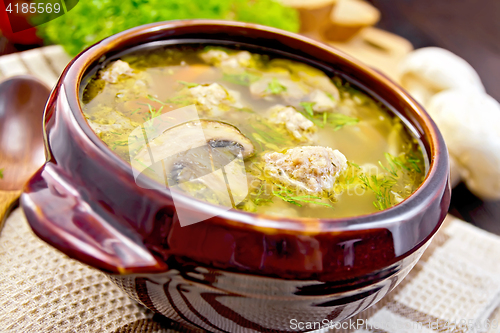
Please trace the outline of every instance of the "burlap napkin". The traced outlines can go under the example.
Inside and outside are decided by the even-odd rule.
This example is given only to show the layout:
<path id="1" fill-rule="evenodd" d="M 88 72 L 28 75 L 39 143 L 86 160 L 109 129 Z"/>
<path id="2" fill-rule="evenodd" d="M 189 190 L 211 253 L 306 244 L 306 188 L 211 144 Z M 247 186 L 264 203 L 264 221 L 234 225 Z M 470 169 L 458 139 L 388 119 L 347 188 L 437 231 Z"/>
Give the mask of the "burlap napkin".
<path id="1" fill-rule="evenodd" d="M 130 299 L 102 273 L 69 258 L 38 239 L 32 232 L 21 210 L 17 208 L 8 219 L 0 235 L 0 332 L 99 332 L 142 333 L 189 332 L 162 316 L 156 315 Z M 352 319 L 339 324 L 329 331 L 336 332 L 376 333 L 427 332 L 500 332 L 500 238 L 456 219 L 449 217 L 420 261 L 400 286 L 379 303 Z"/>

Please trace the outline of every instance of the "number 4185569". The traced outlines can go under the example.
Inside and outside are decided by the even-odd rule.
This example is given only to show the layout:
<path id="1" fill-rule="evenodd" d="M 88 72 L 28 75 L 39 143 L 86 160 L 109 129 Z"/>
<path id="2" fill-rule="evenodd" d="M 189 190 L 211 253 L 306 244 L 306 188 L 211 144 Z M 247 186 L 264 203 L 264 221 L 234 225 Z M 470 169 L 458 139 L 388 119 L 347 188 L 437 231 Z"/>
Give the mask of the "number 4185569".
<path id="1" fill-rule="evenodd" d="M 11 2 L 9 3 L 6 9 L 6 12 L 11 13 L 13 12 L 18 13 L 33 13 L 31 14 L 38 13 L 50 13 L 54 12 L 55 13 L 59 13 L 61 9 L 61 5 L 58 3 L 53 4 L 51 3 L 45 3 L 47 4 L 41 3 L 36 4 L 34 3 L 16 3 L 13 7 Z M 15 7 L 15 9 L 12 8 Z"/>

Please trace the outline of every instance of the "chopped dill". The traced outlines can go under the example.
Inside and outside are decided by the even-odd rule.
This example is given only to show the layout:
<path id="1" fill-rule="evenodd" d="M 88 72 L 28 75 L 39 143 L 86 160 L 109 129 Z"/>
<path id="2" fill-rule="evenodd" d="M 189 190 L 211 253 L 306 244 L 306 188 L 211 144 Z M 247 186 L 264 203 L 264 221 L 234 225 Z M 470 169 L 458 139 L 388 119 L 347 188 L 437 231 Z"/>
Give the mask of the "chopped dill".
<path id="1" fill-rule="evenodd" d="M 153 96 L 149 94 L 148 93 L 147 98 L 150 99 L 152 101 L 154 101 L 163 105 L 167 104 L 163 102 Z"/>
<path id="2" fill-rule="evenodd" d="M 354 125 L 358 123 L 359 119 L 338 113 L 334 113 L 324 112 L 321 114 L 315 114 L 312 108 L 316 102 L 302 102 L 299 104 L 303 107 L 303 111 L 297 110 L 316 125 L 322 128 L 328 124 L 333 126 L 335 132 L 345 126 Z"/>
<path id="3" fill-rule="evenodd" d="M 134 110 L 131 114 L 132 116 L 134 114 L 142 108 L 138 108 Z"/>
<path id="4" fill-rule="evenodd" d="M 150 118 L 151 120 L 161 115 L 161 111 L 162 111 L 164 106 L 163 106 L 157 110 L 154 108 L 149 104 L 148 105 L 148 106 L 150 114 Z"/>
<path id="5" fill-rule="evenodd" d="M 315 118 L 314 116 L 309 114 L 305 109 L 303 110 L 298 110 L 298 112 L 299 112 L 303 115 L 309 120 L 311 121 L 316 125 L 322 128 L 324 127 L 325 123 L 324 115 L 323 117 L 323 121 L 318 120 L 316 116 Z"/>
<path id="6" fill-rule="evenodd" d="M 262 145 L 266 146 L 266 147 L 276 151 L 279 150 L 278 146 L 269 142 L 268 140 L 264 140 L 264 138 L 262 138 L 262 136 L 257 133 L 252 133 L 252 137 L 259 143 L 261 150 L 264 150 Z"/>
<path id="7" fill-rule="evenodd" d="M 163 104 L 157 111 L 157 109 L 151 106 L 151 104 L 147 103 L 137 103 L 139 104 L 147 106 L 148 108 L 149 115 L 144 115 L 142 119 L 145 121 L 151 120 L 161 115 L 161 113 L 164 107 Z"/>
<path id="8" fill-rule="evenodd" d="M 262 142 L 267 145 L 270 144 L 274 145 L 277 144 L 285 144 L 287 141 L 286 137 L 285 137 L 274 128 L 268 125 L 263 122 L 259 122 L 254 125 L 249 126 L 255 131 L 252 135 L 257 141 L 261 141 L 255 138 L 254 134 L 256 134 L 266 142 Z M 277 150 L 279 149 L 274 149 Z"/>
<path id="9" fill-rule="evenodd" d="M 168 99 L 167 98 L 166 103 L 170 104 L 181 105 L 188 105 L 193 103 L 191 96 L 181 95 L 180 96 L 176 96 Z"/>
<path id="10" fill-rule="evenodd" d="M 187 87 L 187 88 L 191 88 L 196 87 L 200 85 L 199 83 L 194 83 L 183 81 L 178 80 L 177 82 Z"/>
<path id="11" fill-rule="evenodd" d="M 387 172 L 386 176 L 378 177 L 373 175 L 369 177 L 363 174 L 357 176 L 366 188 L 374 192 L 376 196 L 376 201 L 373 203 L 376 208 L 380 210 L 386 209 L 394 205 L 391 200 L 391 192 L 394 185 L 403 177 L 412 173 L 420 173 L 422 168 L 417 164 L 422 162 L 419 159 L 407 153 L 403 153 L 396 157 L 387 152 L 384 155 L 387 161 L 387 167 L 380 161 L 377 162 L 383 170 Z M 352 162 L 350 164 L 354 165 Z"/>
<path id="12" fill-rule="evenodd" d="M 293 196 L 294 191 L 290 190 L 279 184 L 274 184 L 280 189 L 276 191 L 274 190 L 271 192 L 277 197 L 288 203 L 290 203 L 299 207 L 303 207 L 301 203 L 308 203 L 315 204 L 328 207 L 333 208 L 333 206 L 327 203 L 315 200 L 321 200 L 322 198 L 318 196 L 308 195 L 297 196 Z"/>
<path id="13" fill-rule="evenodd" d="M 283 85 L 275 78 L 273 78 L 271 82 L 269 82 L 266 92 L 268 92 L 272 94 L 279 94 L 282 92 L 288 91 L 287 90 L 287 88 Z"/>
<path id="14" fill-rule="evenodd" d="M 384 177 L 380 179 L 377 176 L 373 175 L 369 177 L 364 174 L 358 175 L 358 177 L 366 188 L 372 190 L 376 196 L 376 201 L 372 202 L 377 209 L 382 210 L 386 209 L 392 206 L 391 201 L 391 191 L 392 187 L 396 182 L 395 180 L 389 177 Z"/>
<path id="15" fill-rule="evenodd" d="M 128 144 L 128 140 L 117 140 L 119 141 L 114 141 L 112 146 L 112 150 L 115 150 L 118 146 L 122 147 L 123 146 L 127 146 Z"/>
<path id="16" fill-rule="evenodd" d="M 347 161 L 348 165 L 351 165 L 358 169 L 361 169 L 361 167 L 357 164 L 351 161 Z"/>
<path id="17" fill-rule="evenodd" d="M 222 79 L 231 83 L 244 86 L 248 86 L 256 81 L 260 79 L 260 76 L 246 72 L 239 74 L 227 74 L 225 72 Z"/>
<path id="18" fill-rule="evenodd" d="M 254 112 L 251 108 L 245 107 L 241 108 L 235 108 L 236 110 L 249 113 L 254 113 Z"/>
<path id="19" fill-rule="evenodd" d="M 273 201 L 273 199 L 269 197 L 265 197 L 265 184 L 266 183 L 262 182 L 261 183 L 256 192 L 257 193 L 252 193 L 254 198 L 252 200 L 254 204 L 259 205 L 263 204 L 264 203 L 268 203 Z"/>
<path id="20" fill-rule="evenodd" d="M 317 102 L 301 102 L 300 104 L 304 109 L 311 117 L 314 116 L 314 112 L 312 108 L 316 103 Z"/>
<path id="21" fill-rule="evenodd" d="M 114 150 L 118 147 L 130 146 L 139 142 L 139 137 L 133 135 L 132 140 L 130 140 L 130 136 L 128 140 L 117 140 L 112 142 L 112 144 L 111 149 Z"/>
<path id="22" fill-rule="evenodd" d="M 415 156 L 404 153 L 399 155 L 400 156 L 395 157 L 389 153 L 385 153 L 384 155 L 387 160 L 389 164 L 389 168 L 384 167 L 379 160 L 379 164 L 386 170 L 396 177 L 397 170 L 403 169 L 409 172 L 415 172 L 420 173 L 421 169 L 417 163 L 421 163 L 420 159 L 416 158 Z"/>
<path id="23" fill-rule="evenodd" d="M 327 118 L 326 122 L 334 126 L 334 130 L 336 131 L 340 129 L 345 126 L 355 125 L 359 122 L 358 118 L 351 117 L 338 113 L 329 113 L 326 118 Z"/>
<path id="24" fill-rule="evenodd" d="M 1 169 L 0 170 L 0 179 L 3 179 L 4 175 L 3 176 L 4 168 L 3 168 Z"/>

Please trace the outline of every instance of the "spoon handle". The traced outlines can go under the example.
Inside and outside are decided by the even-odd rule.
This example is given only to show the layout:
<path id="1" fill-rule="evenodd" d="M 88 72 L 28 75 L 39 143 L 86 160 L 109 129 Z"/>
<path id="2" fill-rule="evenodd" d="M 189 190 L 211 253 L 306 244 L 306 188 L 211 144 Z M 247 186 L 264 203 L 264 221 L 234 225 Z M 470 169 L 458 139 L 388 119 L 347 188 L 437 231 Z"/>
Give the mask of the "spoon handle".
<path id="1" fill-rule="evenodd" d="M 0 191 L 0 231 L 2 230 L 3 226 L 4 223 L 10 211 L 14 205 L 17 201 L 21 193 L 21 191 Z"/>

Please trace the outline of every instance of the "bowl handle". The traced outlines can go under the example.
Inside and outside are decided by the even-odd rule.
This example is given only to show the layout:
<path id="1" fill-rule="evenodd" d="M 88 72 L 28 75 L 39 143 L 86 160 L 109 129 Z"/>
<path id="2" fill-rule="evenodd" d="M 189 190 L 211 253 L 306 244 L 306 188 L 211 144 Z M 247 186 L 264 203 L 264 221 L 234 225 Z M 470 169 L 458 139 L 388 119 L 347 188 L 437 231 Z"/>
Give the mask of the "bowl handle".
<path id="1" fill-rule="evenodd" d="M 120 221 L 113 213 L 108 211 L 101 206 L 85 200 L 88 196 L 86 191 L 82 188 L 76 189 L 70 178 L 56 165 L 48 161 L 28 182 L 21 197 L 21 204 L 30 225 L 37 236 L 70 257 L 106 272 L 116 274 L 139 273 L 158 273 L 167 271 L 167 265 L 160 259 L 154 256 L 146 247 L 140 234 L 124 221 Z"/>

